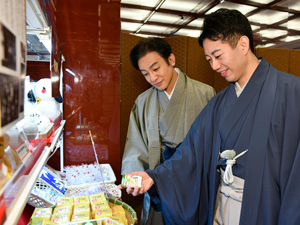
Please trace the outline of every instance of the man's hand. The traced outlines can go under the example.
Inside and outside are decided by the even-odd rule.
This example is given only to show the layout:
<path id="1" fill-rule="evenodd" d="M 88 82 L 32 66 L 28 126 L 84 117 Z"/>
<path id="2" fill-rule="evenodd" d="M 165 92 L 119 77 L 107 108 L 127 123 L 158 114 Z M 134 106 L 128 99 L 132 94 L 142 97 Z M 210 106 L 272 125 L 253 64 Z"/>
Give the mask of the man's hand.
<path id="1" fill-rule="evenodd" d="M 151 188 L 154 183 L 154 182 L 150 176 L 145 172 L 132 172 L 134 173 L 129 173 L 129 175 L 134 175 L 141 176 L 142 178 L 142 185 L 140 189 L 138 186 L 134 187 L 125 187 L 120 184 L 119 186 L 118 184 L 118 189 L 122 189 L 126 188 L 126 192 L 129 194 L 133 194 L 131 195 L 136 196 L 140 194 L 144 194 L 146 192 Z"/>

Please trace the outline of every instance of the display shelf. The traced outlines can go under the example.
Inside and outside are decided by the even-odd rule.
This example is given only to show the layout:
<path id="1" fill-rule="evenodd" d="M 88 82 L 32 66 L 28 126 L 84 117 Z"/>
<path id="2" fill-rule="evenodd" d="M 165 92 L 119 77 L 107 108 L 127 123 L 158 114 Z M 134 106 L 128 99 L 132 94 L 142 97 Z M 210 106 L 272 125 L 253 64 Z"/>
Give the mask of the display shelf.
<path id="1" fill-rule="evenodd" d="M 30 164 L 25 163 L 16 171 L 14 175 L 2 189 L 0 193 L 2 193 L 8 188 L 13 188 L 14 182 L 15 181 L 22 177 L 24 180 L 10 205 L 6 209 L 6 219 L 3 225 L 12 225 L 17 223 L 27 202 L 27 199 L 35 182 L 39 175 L 42 169 L 46 163 L 49 156 L 56 146 L 59 139 L 62 133 L 65 124 L 65 120 L 62 120 L 60 126 L 56 131 L 52 143 L 50 147 L 47 146 L 40 150 L 36 150 L 33 155 Z M 25 177 L 23 176 L 29 174 Z M 27 166 L 24 165 L 27 164 Z"/>

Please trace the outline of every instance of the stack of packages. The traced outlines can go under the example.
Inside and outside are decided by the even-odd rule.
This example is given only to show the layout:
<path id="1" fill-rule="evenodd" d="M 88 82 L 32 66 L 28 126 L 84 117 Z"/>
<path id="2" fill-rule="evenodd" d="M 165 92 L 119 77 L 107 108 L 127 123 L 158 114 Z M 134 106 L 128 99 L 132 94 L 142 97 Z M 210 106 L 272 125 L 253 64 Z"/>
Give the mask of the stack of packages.
<path id="1" fill-rule="evenodd" d="M 93 219 L 98 219 L 97 223 L 98 225 L 111 224 L 115 224 L 128 225 L 126 214 L 124 208 L 120 205 L 114 205 L 110 206 L 103 192 L 89 196 L 69 197 L 60 197 L 57 199 L 57 203 L 56 207 L 52 211 L 52 208 L 36 208 L 34 211 L 30 221 L 30 225 L 34 225 L 39 224 L 46 225 L 61 224 L 71 222 L 78 222 L 87 221 Z"/>

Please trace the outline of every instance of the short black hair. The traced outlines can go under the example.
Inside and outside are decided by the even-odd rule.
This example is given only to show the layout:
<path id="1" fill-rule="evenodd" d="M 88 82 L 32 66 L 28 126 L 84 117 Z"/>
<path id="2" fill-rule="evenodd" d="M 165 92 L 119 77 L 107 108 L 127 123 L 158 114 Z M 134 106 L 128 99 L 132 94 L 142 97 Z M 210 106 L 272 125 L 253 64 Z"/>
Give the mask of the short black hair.
<path id="1" fill-rule="evenodd" d="M 249 38 L 250 48 L 254 54 L 253 34 L 251 26 L 246 16 L 237 10 L 233 10 L 222 8 L 208 15 L 207 15 L 203 23 L 203 31 L 198 40 L 200 46 L 203 47 L 203 42 L 205 39 L 209 39 L 213 41 L 221 40 L 229 43 L 233 49 L 235 48 L 240 37 L 245 35 Z"/>
<path id="2" fill-rule="evenodd" d="M 168 43 L 168 42 L 161 38 L 156 37 L 152 37 L 150 38 L 143 39 L 131 50 L 130 55 L 130 59 L 133 66 L 135 68 L 139 71 L 138 63 L 139 59 L 140 59 L 145 56 L 148 52 L 156 52 L 163 58 L 164 58 L 168 65 L 170 65 L 168 59 L 172 52 L 171 47 Z"/>

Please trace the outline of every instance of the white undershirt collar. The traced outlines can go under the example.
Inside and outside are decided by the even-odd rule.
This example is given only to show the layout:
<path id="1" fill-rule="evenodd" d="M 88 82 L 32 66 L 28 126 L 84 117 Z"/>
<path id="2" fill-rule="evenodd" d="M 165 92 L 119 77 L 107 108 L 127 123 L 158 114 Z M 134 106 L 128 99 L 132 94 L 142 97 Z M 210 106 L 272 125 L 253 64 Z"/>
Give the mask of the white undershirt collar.
<path id="1" fill-rule="evenodd" d="M 236 81 L 234 85 L 237 97 L 239 97 L 241 93 L 242 93 L 246 86 L 249 80 L 244 84 L 243 88 L 241 88 L 239 84 L 238 85 L 238 81 L 237 83 Z"/>
<path id="2" fill-rule="evenodd" d="M 177 68 L 175 68 L 175 70 L 177 73 L 178 74 L 176 82 L 171 93 L 170 92 L 170 96 L 166 91 L 164 91 L 169 100 L 170 100 L 175 89 L 180 73 L 180 70 Z"/>

